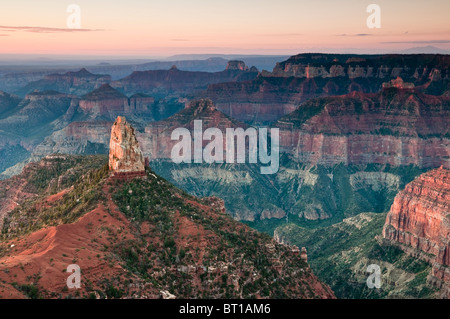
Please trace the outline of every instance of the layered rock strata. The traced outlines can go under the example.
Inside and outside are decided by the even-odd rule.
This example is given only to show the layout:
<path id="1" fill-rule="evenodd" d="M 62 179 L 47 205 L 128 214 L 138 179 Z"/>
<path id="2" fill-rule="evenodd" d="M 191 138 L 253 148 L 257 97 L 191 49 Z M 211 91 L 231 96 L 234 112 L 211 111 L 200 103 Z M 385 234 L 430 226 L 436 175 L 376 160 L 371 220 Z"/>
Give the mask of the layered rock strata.
<path id="1" fill-rule="evenodd" d="M 410 183 L 396 196 L 390 211 L 387 216 L 383 232 L 383 237 L 392 242 L 397 243 L 407 252 L 431 263 L 433 267 L 433 276 L 443 283 L 450 286 L 450 171 L 441 167 L 423 174 Z"/>

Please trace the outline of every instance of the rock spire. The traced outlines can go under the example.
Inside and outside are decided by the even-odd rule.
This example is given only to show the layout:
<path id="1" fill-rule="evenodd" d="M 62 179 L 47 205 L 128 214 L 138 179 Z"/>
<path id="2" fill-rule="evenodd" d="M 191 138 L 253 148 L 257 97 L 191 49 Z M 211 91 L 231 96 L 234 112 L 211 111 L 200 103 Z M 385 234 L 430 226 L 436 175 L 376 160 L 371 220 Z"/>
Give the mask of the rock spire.
<path id="1" fill-rule="evenodd" d="M 139 146 L 139 144 L 136 138 L 134 128 L 126 121 L 125 117 L 119 116 L 116 120 L 112 127 L 111 132 L 109 159 L 109 170 L 115 174 L 113 175 L 126 175 L 130 173 L 145 173 L 145 164 L 143 154 Z"/>

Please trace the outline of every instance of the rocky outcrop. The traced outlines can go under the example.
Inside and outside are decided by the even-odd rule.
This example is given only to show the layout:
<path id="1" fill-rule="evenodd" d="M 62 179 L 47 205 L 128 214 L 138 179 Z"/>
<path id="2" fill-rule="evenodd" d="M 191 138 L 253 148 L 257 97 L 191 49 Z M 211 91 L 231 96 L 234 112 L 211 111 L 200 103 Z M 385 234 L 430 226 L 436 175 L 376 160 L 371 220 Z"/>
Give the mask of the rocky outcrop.
<path id="1" fill-rule="evenodd" d="M 305 261 L 306 262 L 308 261 L 307 252 L 306 248 L 304 247 L 302 247 L 300 255 L 301 259 Z"/>
<path id="2" fill-rule="evenodd" d="M 440 280 L 450 286 L 450 170 L 439 168 L 421 175 L 408 185 L 396 196 L 390 211 L 387 216 L 383 232 L 383 237 L 391 242 L 398 243 L 405 251 L 428 261 L 433 264 L 433 275 Z"/>
<path id="3" fill-rule="evenodd" d="M 117 113 L 125 115 L 132 121 L 135 127 L 143 129 L 145 125 L 149 122 L 170 116 L 183 106 L 180 104 L 169 104 L 161 100 L 156 104 L 153 97 L 142 94 L 137 94 L 129 98 L 129 104 L 125 103 L 125 111 L 121 112 L 112 112 L 107 115 L 98 117 L 93 113 L 87 110 L 89 116 L 86 121 L 79 121 L 71 122 L 67 119 L 65 123 L 71 123 L 62 125 L 63 128 L 57 130 L 52 133 L 37 145 L 33 145 L 29 150 L 32 152 L 31 161 L 37 161 L 43 157 L 52 153 L 73 154 L 108 154 L 110 139 L 111 126 L 116 118 L 110 120 L 113 113 Z M 104 100 L 99 100 L 98 103 L 108 108 L 108 99 Z M 20 139 L 16 141 L 9 138 L 9 144 L 18 143 Z M 69 114 L 71 106 L 64 116 L 73 119 Z M 78 110 L 78 101 L 74 107 Z M 3 147 L 1 140 L 0 141 L 0 146 Z"/>
<path id="4" fill-rule="evenodd" d="M 135 135 L 134 128 L 127 122 L 125 118 L 119 116 L 116 120 L 112 127 L 111 134 L 109 156 L 109 169 L 113 174 L 130 173 L 139 173 L 143 172 L 145 174 L 144 158 Z"/>
<path id="5" fill-rule="evenodd" d="M 275 207 L 271 208 L 273 209 L 264 209 L 259 216 L 260 220 L 269 219 L 278 219 L 285 218 L 286 216 L 286 212 L 282 209 Z"/>
<path id="6" fill-rule="evenodd" d="M 226 70 L 234 70 L 247 71 L 248 69 L 248 68 L 243 61 L 234 60 L 230 60 L 227 65 Z"/>

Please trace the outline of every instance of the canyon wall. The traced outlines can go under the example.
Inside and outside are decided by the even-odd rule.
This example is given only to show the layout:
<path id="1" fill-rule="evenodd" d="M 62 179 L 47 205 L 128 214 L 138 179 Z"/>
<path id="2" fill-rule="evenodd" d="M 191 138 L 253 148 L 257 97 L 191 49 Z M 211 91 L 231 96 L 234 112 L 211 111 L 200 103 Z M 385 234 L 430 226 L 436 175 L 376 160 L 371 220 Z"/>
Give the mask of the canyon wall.
<path id="1" fill-rule="evenodd" d="M 399 246 L 407 252 L 431 263 L 433 267 L 433 276 L 449 287 L 448 292 L 450 298 L 450 169 L 439 168 L 423 174 L 410 183 L 396 196 L 390 211 L 387 216 L 383 232 L 383 237 L 391 242 L 400 244 Z"/>
<path id="2" fill-rule="evenodd" d="M 359 55 L 337 54 L 299 54 L 277 64 L 272 72 L 262 71 L 254 80 L 235 83 L 226 83 L 210 84 L 205 92 L 201 92 L 202 96 L 211 98 L 219 110 L 239 120 L 254 123 L 277 121 L 282 116 L 291 112 L 296 106 L 311 98 L 345 94 L 353 92 L 375 93 L 382 89 L 384 84 L 389 86 L 390 81 L 400 79 L 403 84 L 394 83 L 394 87 L 410 88 L 415 87 L 422 92 L 435 95 L 448 95 L 450 91 L 448 84 L 450 60 L 448 56 L 442 55 Z"/>
<path id="3" fill-rule="evenodd" d="M 353 93 L 338 97 L 313 99 L 303 104 L 294 112 L 281 119 L 274 125 L 280 129 L 280 151 L 291 154 L 299 161 L 308 165 L 325 165 L 329 166 L 341 163 L 359 165 L 364 165 L 372 163 L 396 166 L 415 165 L 422 168 L 450 167 L 450 100 L 446 97 L 437 97 L 423 94 L 413 89 L 384 88 L 380 93 L 374 94 Z"/>

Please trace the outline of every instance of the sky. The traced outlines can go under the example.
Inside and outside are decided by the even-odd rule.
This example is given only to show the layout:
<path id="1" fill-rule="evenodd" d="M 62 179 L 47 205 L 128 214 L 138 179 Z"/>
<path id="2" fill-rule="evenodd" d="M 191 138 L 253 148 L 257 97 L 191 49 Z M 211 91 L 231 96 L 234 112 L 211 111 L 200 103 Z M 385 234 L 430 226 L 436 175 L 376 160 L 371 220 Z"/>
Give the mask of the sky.
<path id="1" fill-rule="evenodd" d="M 176 54 L 294 54 L 302 52 L 334 52 L 376 53 L 380 50 L 400 50 L 413 47 L 430 45 L 450 51 L 450 1 L 446 0 L 296 0 L 279 0 L 275 1 L 257 0 L 167 0 L 161 1 L 143 0 L 0 0 L 0 54 L 87 55 L 148 57 L 153 56 L 168 56 Z M 380 28 L 368 28 L 367 19 L 373 12 L 367 13 L 367 7 L 371 4 L 377 4 L 380 9 Z M 71 3 L 80 8 L 79 20 L 68 20 L 74 12 L 66 12 Z M 79 27 L 74 23 L 80 21 Z"/>

